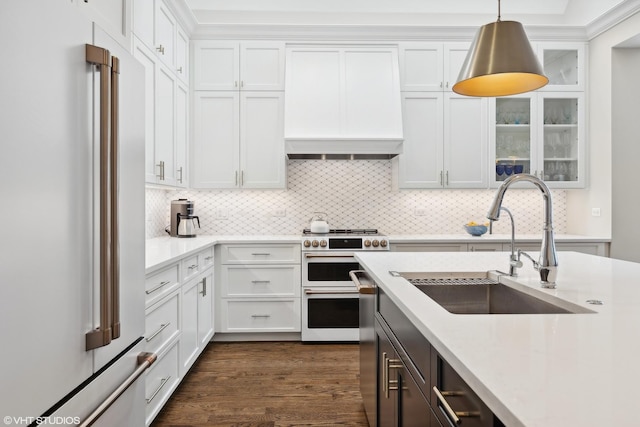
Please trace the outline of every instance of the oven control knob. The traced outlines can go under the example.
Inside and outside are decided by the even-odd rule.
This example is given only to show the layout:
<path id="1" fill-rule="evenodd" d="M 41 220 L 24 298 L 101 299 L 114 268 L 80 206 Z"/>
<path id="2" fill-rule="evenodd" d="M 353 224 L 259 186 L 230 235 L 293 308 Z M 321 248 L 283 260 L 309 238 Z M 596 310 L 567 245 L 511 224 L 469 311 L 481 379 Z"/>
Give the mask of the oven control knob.
<path id="1" fill-rule="evenodd" d="M 371 245 L 371 241 L 367 239 L 367 240 L 364 241 L 364 246 L 366 247 L 370 247 Z"/>
<path id="2" fill-rule="evenodd" d="M 379 245 L 379 241 L 375 239 L 374 239 L 372 243 L 373 247 L 378 247 Z"/>
<path id="3" fill-rule="evenodd" d="M 386 248 L 388 243 L 387 241 L 383 239 L 383 240 L 380 241 L 380 246 L 384 248 L 385 246 Z"/>
<path id="4" fill-rule="evenodd" d="M 325 240 L 321 240 L 320 243 L 320 247 L 324 247 L 323 248 L 327 246 L 327 241 Z"/>
<path id="5" fill-rule="evenodd" d="M 309 240 L 305 240 L 303 243 L 304 247 L 306 247 L 307 248 L 311 246 L 311 242 Z"/>
<path id="6" fill-rule="evenodd" d="M 315 248 L 317 248 L 319 246 L 319 242 L 317 240 L 313 240 L 312 242 L 312 246 Z"/>

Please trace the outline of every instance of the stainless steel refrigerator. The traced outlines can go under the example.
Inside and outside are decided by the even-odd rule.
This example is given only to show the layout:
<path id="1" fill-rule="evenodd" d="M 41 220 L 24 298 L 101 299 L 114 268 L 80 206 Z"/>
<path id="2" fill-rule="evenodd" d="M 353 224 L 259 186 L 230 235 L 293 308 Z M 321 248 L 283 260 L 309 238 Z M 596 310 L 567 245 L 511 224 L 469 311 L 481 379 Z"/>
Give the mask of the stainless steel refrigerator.
<path id="1" fill-rule="evenodd" d="M 144 353 L 144 69 L 126 50 L 80 13 L 78 5 L 68 0 L 4 0 L 0 5 L 0 50 L 3 60 L 0 69 L 0 413 L 5 425 L 25 425 L 37 421 L 68 425 L 80 424 L 101 405 L 116 402 L 96 420 L 98 426 L 144 426 L 144 371 L 154 360 Z"/>

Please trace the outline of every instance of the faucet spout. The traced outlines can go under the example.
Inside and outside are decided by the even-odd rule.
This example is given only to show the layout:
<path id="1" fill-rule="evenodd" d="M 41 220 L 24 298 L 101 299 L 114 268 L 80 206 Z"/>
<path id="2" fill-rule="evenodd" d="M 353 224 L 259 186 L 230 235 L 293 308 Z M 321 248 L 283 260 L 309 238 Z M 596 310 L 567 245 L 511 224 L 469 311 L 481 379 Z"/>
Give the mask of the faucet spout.
<path id="1" fill-rule="evenodd" d="M 544 203 L 544 214 L 545 216 L 542 241 L 537 271 L 539 271 L 542 287 L 549 288 L 555 288 L 555 284 L 558 264 L 553 232 L 552 217 L 552 207 L 551 192 L 545 183 L 534 175 L 526 174 L 515 174 L 507 178 L 498 189 L 486 217 L 493 222 L 499 219 L 501 209 L 504 196 L 508 188 L 513 184 L 517 182 L 529 182 L 533 184 L 542 192 Z"/>

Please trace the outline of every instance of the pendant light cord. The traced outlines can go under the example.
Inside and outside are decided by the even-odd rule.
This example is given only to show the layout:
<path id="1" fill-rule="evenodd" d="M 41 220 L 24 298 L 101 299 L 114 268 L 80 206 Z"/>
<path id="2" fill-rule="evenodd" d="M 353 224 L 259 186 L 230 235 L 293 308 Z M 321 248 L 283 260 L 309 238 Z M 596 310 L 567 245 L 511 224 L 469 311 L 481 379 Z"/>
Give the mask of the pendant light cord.
<path id="1" fill-rule="evenodd" d="M 501 20 L 501 4 L 500 0 L 498 0 L 498 17 L 497 22 L 500 22 Z"/>

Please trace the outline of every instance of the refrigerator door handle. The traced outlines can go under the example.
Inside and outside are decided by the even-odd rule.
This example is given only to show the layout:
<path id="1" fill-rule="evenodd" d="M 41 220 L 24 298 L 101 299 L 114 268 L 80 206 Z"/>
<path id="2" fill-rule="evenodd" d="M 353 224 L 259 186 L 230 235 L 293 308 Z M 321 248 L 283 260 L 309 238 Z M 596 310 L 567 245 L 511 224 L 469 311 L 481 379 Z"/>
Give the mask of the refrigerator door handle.
<path id="1" fill-rule="evenodd" d="M 110 229 L 111 247 L 111 319 L 112 339 L 116 339 L 120 337 L 120 267 L 119 263 L 120 259 L 119 250 L 119 205 L 118 201 L 119 187 L 119 85 L 120 61 L 118 57 L 112 55 L 111 78 L 111 127 L 110 132 L 111 136 L 110 175 L 110 191 L 111 225 Z"/>
<path id="2" fill-rule="evenodd" d="M 138 366 L 134 372 L 120 385 L 83 421 L 79 425 L 79 427 L 88 427 L 94 424 L 103 413 L 133 384 L 157 359 L 157 355 L 154 353 L 143 352 L 138 355 L 137 360 Z"/>
<path id="3" fill-rule="evenodd" d="M 100 177 L 99 181 L 100 195 L 100 218 L 99 233 L 100 271 L 99 275 L 100 289 L 99 293 L 100 317 L 100 323 L 97 328 L 86 334 L 86 350 L 92 350 L 109 344 L 112 339 L 112 318 L 111 253 L 110 244 L 111 234 L 110 230 L 111 224 L 109 165 L 110 161 L 110 98 L 111 64 L 109 51 L 94 45 L 86 44 L 86 61 L 97 66 L 100 72 L 100 97 L 99 101 L 100 109 L 100 141 L 99 145 L 100 159 Z"/>

